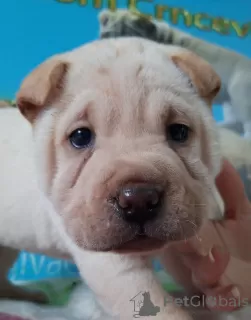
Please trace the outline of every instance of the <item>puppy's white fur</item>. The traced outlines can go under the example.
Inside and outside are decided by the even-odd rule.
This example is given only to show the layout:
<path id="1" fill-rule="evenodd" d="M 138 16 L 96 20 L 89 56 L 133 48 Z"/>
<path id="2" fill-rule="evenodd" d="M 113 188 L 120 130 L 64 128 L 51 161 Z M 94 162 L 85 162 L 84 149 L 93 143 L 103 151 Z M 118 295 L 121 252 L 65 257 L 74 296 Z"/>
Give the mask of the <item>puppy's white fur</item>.
<path id="1" fill-rule="evenodd" d="M 217 77 L 205 63 L 206 71 L 194 70 L 193 57 L 183 50 L 175 47 L 158 46 L 145 40 L 133 39 L 123 39 L 96 42 L 65 54 L 52 58 L 39 70 L 24 82 L 17 99 L 21 110 L 33 125 L 34 132 L 28 122 L 14 109 L 0 109 L 1 146 L 2 154 L 0 161 L 0 189 L 2 196 L 1 204 L 0 245 L 45 253 L 56 256 L 72 256 L 79 268 L 81 273 L 110 317 L 116 319 L 133 319 L 130 299 L 140 291 L 150 291 L 153 304 L 161 305 L 166 294 L 155 278 L 148 259 L 156 254 L 165 255 L 165 245 L 152 252 L 136 253 L 131 248 L 131 253 L 96 252 L 91 250 L 100 248 L 100 237 L 107 235 L 106 244 L 114 245 L 115 241 L 108 227 L 115 233 L 117 228 L 129 228 L 118 219 L 117 224 L 98 224 L 98 233 L 94 228 L 92 233 L 86 237 L 90 220 L 87 214 L 93 203 L 82 212 L 80 208 L 87 203 L 79 202 L 82 197 L 88 201 L 87 194 L 93 195 L 92 185 L 98 187 L 100 177 L 114 159 L 123 155 L 126 167 L 130 160 L 134 160 L 133 169 L 137 174 L 154 159 L 150 152 L 148 130 L 158 137 L 152 146 L 161 164 L 169 154 L 169 160 L 173 165 L 173 172 L 180 170 L 184 173 L 184 178 L 190 179 L 186 170 L 178 160 L 177 155 L 165 147 L 165 139 L 159 137 L 161 128 L 150 127 L 162 99 L 163 88 L 168 98 L 166 108 L 176 104 L 178 109 L 184 105 L 188 106 L 187 111 L 195 114 L 190 123 L 205 135 L 204 137 L 196 136 L 195 153 L 201 150 L 204 163 L 201 168 L 193 166 L 192 156 L 187 164 L 200 182 L 202 187 L 208 184 L 208 194 L 214 187 L 214 179 L 220 168 L 220 154 L 216 128 L 210 113 L 211 90 L 217 85 Z M 100 153 L 98 158 L 84 153 L 88 158 L 90 169 L 86 174 L 84 184 L 75 184 L 76 205 L 68 212 L 70 191 L 67 186 L 72 184 L 71 178 L 76 177 L 73 165 L 78 166 L 75 153 L 67 143 L 65 131 L 83 124 L 82 120 L 73 126 L 71 122 L 76 115 L 84 117 L 84 107 L 89 98 L 99 99 L 99 109 L 92 115 L 96 125 L 96 132 L 113 128 L 116 131 L 103 131 L 102 140 L 98 140 Z M 141 124 L 135 113 L 138 107 L 128 98 L 133 97 L 139 103 L 143 102 L 138 99 L 142 86 L 146 91 L 150 88 L 156 91 L 149 104 L 142 104 L 152 110 L 150 120 L 142 131 L 148 138 L 140 140 L 138 144 L 134 144 L 139 135 L 133 135 Z M 170 303 L 158 313 L 155 318 L 175 320 L 189 319 L 188 315 Z M 107 129 L 105 120 L 110 121 L 112 101 L 106 98 L 117 97 L 116 109 L 127 108 L 120 121 L 121 133 L 116 125 Z M 208 205 L 205 209 L 205 217 L 201 217 L 195 230 L 197 232 L 203 220 L 209 217 L 210 212 L 215 210 L 211 196 L 203 193 L 204 199 Z M 63 69 L 58 68 L 62 63 L 71 66 L 66 71 L 66 77 L 60 85 L 54 81 Z M 135 70 L 142 71 L 147 70 L 144 82 L 135 81 Z M 70 225 L 69 214 L 76 216 L 81 227 Z M 250 148 L 247 142 L 235 136 L 240 142 L 234 151 L 239 154 L 238 148 L 245 144 Z M 106 85 L 115 74 L 116 88 Z M 221 143 L 229 142 L 228 135 L 225 131 L 221 136 Z M 176 149 L 183 162 L 187 154 Z M 48 95 L 52 86 L 56 91 L 56 96 Z M 104 202 L 102 186 L 98 200 Z M 121 145 L 126 149 L 130 157 L 121 152 Z M 251 161 L 248 154 L 244 155 L 243 162 Z M 142 149 L 142 154 L 134 151 L 135 146 Z M 178 68 L 171 58 L 178 57 Z M 109 134 L 114 140 L 110 147 Z M 106 213 L 97 211 L 100 218 Z M 207 80 L 210 73 L 215 79 Z M 227 155 L 230 148 L 222 149 Z M 158 168 L 165 173 L 166 167 Z M 123 91 L 126 82 L 128 91 Z M 198 118 L 202 122 L 198 129 Z M 55 144 L 51 149 L 52 137 Z M 188 182 L 187 193 L 191 192 Z M 205 143 L 200 150 L 201 141 Z M 137 162 L 143 155 L 142 162 Z M 95 205 L 100 208 L 98 201 Z M 177 214 L 177 219 L 182 218 Z"/>

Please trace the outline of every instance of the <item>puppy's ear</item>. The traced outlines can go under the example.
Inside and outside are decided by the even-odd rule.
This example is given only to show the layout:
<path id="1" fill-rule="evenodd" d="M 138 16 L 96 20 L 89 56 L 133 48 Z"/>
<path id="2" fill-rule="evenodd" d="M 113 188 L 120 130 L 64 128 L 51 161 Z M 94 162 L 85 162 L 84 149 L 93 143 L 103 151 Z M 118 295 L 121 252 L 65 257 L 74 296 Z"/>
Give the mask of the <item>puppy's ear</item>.
<path id="1" fill-rule="evenodd" d="M 63 88 L 64 83 L 64 78 L 67 72 L 69 66 L 67 62 L 61 61 L 57 58 L 53 57 L 40 65 L 29 74 L 23 81 L 19 90 L 17 94 L 17 104 L 22 114 L 32 123 L 33 123 L 39 113 L 45 106 L 54 101 L 58 97 L 61 92 Z"/>
<path id="2" fill-rule="evenodd" d="M 188 51 L 184 52 L 176 53 L 171 56 L 172 60 L 179 69 L 188 76 L 199 95 L 203 99 L 208 103 L 212 104 L 213 99 L 215 98 L 219 91 L 221 87 L 221 81 L 219 77 L 210 64 L 195 54 Z"/>

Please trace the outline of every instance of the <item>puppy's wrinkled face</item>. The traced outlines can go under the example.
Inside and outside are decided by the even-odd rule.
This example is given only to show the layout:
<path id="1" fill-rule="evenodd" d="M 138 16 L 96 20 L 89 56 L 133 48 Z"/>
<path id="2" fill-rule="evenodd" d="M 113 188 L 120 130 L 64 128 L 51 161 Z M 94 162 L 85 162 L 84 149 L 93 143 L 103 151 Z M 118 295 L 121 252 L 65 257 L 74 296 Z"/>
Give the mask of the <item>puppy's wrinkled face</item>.
<path id="1" fill-rule="evenodd" d="M 64 80 L 62 93 L 49 108 L 41 113 L 34 125 L 36 150 L 39 158 L 39 172 L 43 180 L 44 189 L 64 223 L 68 235 L 82 248 L 101 251 L 114 250 L 125 252 L 131 252 L 158 249 L 170 241 L 185 239 L 195 234 L 212 210 L 212 190 L 214 178 L 219 169 L 219 157 L 214 125 L 210 112 L 210 107 L 202 100 L 188 77 L 178 68 L 165 48 L 144 40 L 126 38 L 118 40 L 104 40 L 96 42 L 61 56 L 61 60 L 67 61 L 69 67 Z M 19 105 L 23 113 L 29 112 L 21 106 L 25 99 L 20 90 Z M 50 74 L 50 84 L 54 79 Z"/>

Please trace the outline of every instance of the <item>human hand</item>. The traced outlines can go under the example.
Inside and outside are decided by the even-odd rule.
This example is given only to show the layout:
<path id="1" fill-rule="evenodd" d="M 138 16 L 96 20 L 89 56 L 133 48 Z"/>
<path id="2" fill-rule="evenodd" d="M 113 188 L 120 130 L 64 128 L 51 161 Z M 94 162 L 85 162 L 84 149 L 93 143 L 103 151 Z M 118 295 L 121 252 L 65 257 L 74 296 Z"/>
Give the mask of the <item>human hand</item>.
<path id="1" fill-rule="evenodd" d="M 191 271 L 193 283 L 207 297 L 206 302 L 213 301 L 213 305 L 206 304 L 210 309 L 228 311 L 241 307 L 241 301 L 251 301 L 251 280 L 250 280 L 251 268 L 251 205 L 245 194 L 244 186 L 237 172 L 228 161 L 224 161 L 222 170 L 216 180 L 216 184 L 225 204 L 225 218 L 221 221 L 209 221 L 201 230 L 199 234 L 200 243 L 195 239 L 180 246 L 179 250 L 182 252 L 182 259 L 185 264 Z M 196 245 L 203 248 L 207 254 L 203 255 L 197 251 Z M 222 305 L 222 299 L 229 302 Z"/>

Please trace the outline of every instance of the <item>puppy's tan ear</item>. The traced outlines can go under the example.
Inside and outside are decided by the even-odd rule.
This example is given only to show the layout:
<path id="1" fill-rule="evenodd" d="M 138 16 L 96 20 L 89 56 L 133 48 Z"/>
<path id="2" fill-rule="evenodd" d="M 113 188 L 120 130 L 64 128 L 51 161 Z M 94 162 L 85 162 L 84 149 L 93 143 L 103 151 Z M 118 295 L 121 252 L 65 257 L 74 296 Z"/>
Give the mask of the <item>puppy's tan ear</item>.
<path id="1" fill-rule="evenodd" d="M 211 105 L 213 100 L 218 93 L 221 87 L 221 81 L 219 77 L 210 64 L 192 52 L 187 51 L 173 54 L 171 58 L 177 67 L 188 76 L 199 95 L 203 99 L 209 104 Z"/>
<path id="2" fill-rule="evenodd" d="M 67 62 L 61 61 L 56 58 L 51 58 L 40 65 L 29 74 L 23 81 L 19 90 L 17 94 L 17 104 L 22 114 L 32 123 L 33 123 L 39 113 L 44 107 L 50 103 L 54 102 L 61 92 L 63 88 L 63 81 L 66 74 L 69 66 Z"/>

